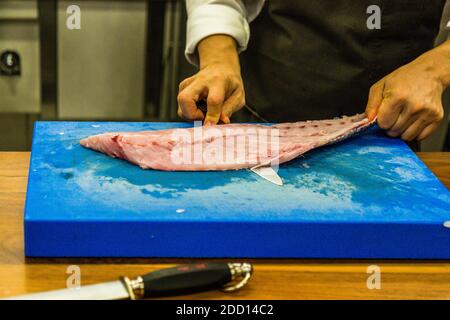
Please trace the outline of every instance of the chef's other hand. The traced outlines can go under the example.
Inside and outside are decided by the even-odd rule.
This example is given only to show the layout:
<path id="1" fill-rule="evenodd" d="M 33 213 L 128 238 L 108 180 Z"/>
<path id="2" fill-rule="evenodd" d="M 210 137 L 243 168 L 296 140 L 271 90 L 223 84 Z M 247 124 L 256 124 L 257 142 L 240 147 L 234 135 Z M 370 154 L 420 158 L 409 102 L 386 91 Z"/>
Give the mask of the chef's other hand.
<path id="1" fill-rule="evenodd" d="M 371 120 L 377 117 L 377 123 L 381 128 L 386 130 L 388 135 L 392 137 L 400 137 L 408 142 L 414 139 L 422 140 L 429 136 L 438 126 L 444 115 L 442 103 L 442 94 L 445 88 L 450 85 L 450 40 L 442 45 L 425 53 L 410 63 L 403 66 L 381 79 L 371 87 L 365 115 Z"/>
<path id="2" fill-rule="evenodd" d="M 182 118 L 189 121 L 198 120 L 204 120 L 204 125 L 212 125 L 217 124 L 220 120 L 224 123 L 230 123 L 230 118 L 233 113 L 241 108 L 245 105 L 245 96 L 243 82 L 241 77 L 238 53 L 235 40 L 232 37 L 224 35 L 216 35 L 205 38 L 201 41 L 198 46 L 200 69 L 198 73 L 182 81 L 179 86 L 178 103 L 178 115 Z M 198 109 L 196 103 L 202 99 L 206 100 L 207 106 L 207 113 L 205 116 L 202 111 Z"/>

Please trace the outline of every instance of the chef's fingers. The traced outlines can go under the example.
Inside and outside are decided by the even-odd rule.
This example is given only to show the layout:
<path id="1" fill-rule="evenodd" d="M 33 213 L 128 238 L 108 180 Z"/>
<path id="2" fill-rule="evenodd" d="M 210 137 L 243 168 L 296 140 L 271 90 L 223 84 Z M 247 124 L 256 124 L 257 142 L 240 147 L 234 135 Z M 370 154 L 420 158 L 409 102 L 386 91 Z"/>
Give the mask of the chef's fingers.
<path id="1" fill-rule="evenodd" d="M 438 104 L 436 109 L 439 111 L 434 111 L 428 110 L 428 112 L 425 112 L 423 118 L 425 123 L 427 123 L 427 126 L 423 128 L 416 138 L 420 141 L 426 138 L 435 130 L 436 130 L 443 119 L 444 118 L 444 114 L 442 104 Z"/>
<path id="2" fill-rule="evenodd" d="M 177 112 L 178 117 L 184 120 L 185 121 L 194 121 L 196 120 L 201 121 L 203 118 L 203 112 L 202 115 L 197 114 L 195 119 L 193 118 L 187 118 L 183 113 L 182 109 L 179 106 Z"/>
<path id="3" fill-rule="evenodd" d="M 366 115 L 370 121 L 374 119 L 376 117 L 378 109 L 383 99 L 384 80 L 380 80 L 380 81 L 376 83 L 370 88 L 368 100 L 365 111 Z"/>
<path id="4" fill-rule="evenodd" d="M 417 120 L 402 133 L 401 138 L 406 141 L 411 141 L 415 139 L 430 123 L 422 118 L 418 118 Z"/>
<path id="5" fill-rule="evenodd" d="M 439 123 L 435 122 L 433 123 L 432 123 L 423 129 L 421 133 L 417 136 L 417 140 L 423 140 L 429 136 L 434 130 L 436 130 L 439 125 Z"/>
<path id="6" fill-rule="evenodd" d="M 417 120 L 418 116 L 415 116 L 411 115 L 403 110 L 400 114 L 393 126 L 387 131 L 387 134 L 392 137 L 396 137 L 400 136 L 403 132 Z"/>
<path id="7" fill-rule="evenodd" d="M 179 92 L 181 92 L 183 90 L 194 81 L 195 77 L 196 76 L 192 76 L 188 78 L 187 78 L 180 82 L 179 87 Z"/>
<path id="8" fill-rule="evenodd" d="M 383 99 L 377 113 L 377 122 L 380 128 L 388 130 L 395 124 L 401 113 L 403 109 L 404 105 L 404 101 L 395 97 L 391 97 L 389 93 L 383 92 Z"/>
<path id="9" fill-rule="evenodd" d="M 182 113 L 182 118 L 189 121 L 198 120 L 203 120 L 204 116 L 201 110 L 198 109 L 196 103 L 199 99 L 205 89 L 203 85 L 193 82 L 180 92 L 179 93 L 177 98 L 179 107 Z"/>
<path id="10" fill-rule="evenodd" d="M 180 107 L 178 107 L 177 114 L 179 117 L 180 118 L 185 120 L 183 116 L 183 113 Z"/>
<path id="11" fill-rule="evenodd" d="M 245 95 L 242 89 L 238 91 L 235 91 L 224 103 L 222 108 L 222 112 L 220 118 L 222 122 L 226 123 L 230 123 L 230 119 L 232 114 L 242 108 L 245 104 Z"/>
<path id="12" fill-rule="evenodd" d="M 209 90 L 207 100 L 207 111 L 204 123 L 205 126 L 217 124 L 219 121 L 225 97 L 225 90 L 224 85 L 216 85 L 210 87 Z"/>

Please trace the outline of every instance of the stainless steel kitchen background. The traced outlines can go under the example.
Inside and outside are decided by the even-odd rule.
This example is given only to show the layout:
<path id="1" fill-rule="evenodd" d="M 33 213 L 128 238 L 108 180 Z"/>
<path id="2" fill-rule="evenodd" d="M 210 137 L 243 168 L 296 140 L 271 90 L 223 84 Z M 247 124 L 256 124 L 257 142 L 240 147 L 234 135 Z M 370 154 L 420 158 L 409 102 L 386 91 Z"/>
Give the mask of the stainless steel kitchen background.
<path id="1" fill-rule="evenodd" d="M 176 113 L 178 84 L 181 80 L 195 72 L 195 68 L 188 64 L 184 58 L 185 30 L 186 15 L 184 1 L 180 0 L 167 1 L 155 0 L 116 1 L 108 0 L 61 1 L 41 0 L 0 1 L 0 54 L 17 53 L 20 60 L 20 74 L 10 74 L 7 70 L 0 75 L 0 150 L 30 150 L 34 120 L 102 120 L 125 121 L 178 121 Z M 447 120 L 436 133 L 421 146 L 423 151 L 439 151 L 448 148 Z M 81 30 L 70 30 L 66 27 L 67 9 L 71 5 L 78 5 L 81 9 Z M 437 42 L 441 42 L 449 37 L 448 29 L 439 36 Z M 447 112 L 450 105 L 450 90 L 444 97 Z"/>

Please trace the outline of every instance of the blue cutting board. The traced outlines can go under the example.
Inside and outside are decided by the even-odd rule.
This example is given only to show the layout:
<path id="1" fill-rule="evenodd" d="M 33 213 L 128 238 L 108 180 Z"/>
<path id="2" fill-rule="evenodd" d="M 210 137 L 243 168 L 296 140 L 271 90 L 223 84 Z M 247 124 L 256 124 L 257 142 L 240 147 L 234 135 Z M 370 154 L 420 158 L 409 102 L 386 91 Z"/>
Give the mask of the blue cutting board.
<path id="1" fill-rule="evenodd" d="M 142 169 L 123 161 L 80 147 L 79 140 L 90 135 L 111 131 L 128 131 L 151 130 L 191 126 L 185 123 L 49 122 L 37 122 L 35 126 L 25 212 L 25 256 L 68 257 L 235 257 L 348 258 L 450 258 L 450 193 L 402 141 L 386 137 L 379 129 L 374 128 L 363 134 L 334 145 L 321 148 L 280 167 L 279 173 L 285 184 L 281 187 L 260 178 L 248 170 L 217 172 L 166 172 Z"/>

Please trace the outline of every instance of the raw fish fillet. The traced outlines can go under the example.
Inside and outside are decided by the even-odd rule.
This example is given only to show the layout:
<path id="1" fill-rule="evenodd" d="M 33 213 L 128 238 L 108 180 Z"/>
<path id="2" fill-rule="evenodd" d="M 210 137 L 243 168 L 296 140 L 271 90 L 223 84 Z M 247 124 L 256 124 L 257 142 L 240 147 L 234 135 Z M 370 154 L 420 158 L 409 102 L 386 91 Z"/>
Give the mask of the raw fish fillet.
<path id="1" fill-rule="evenodd" d="M 139 166 L 144 169 L 152 169 L 170 171 L 191 171 L 230 170 L 275 165 L 289 161 L 315 148 L 343 140 L 369 127 L 374 121 L 370 122 L 362 113 L 353 116 L 327 120 L 275 124 L 270 126 L 257 124 L 232 124 L 204 127 L 135 132 L 112 132 L 91 136 L 80 141 L 82 146 L 104 153 L 112 157 L 126 160 Z"/>

